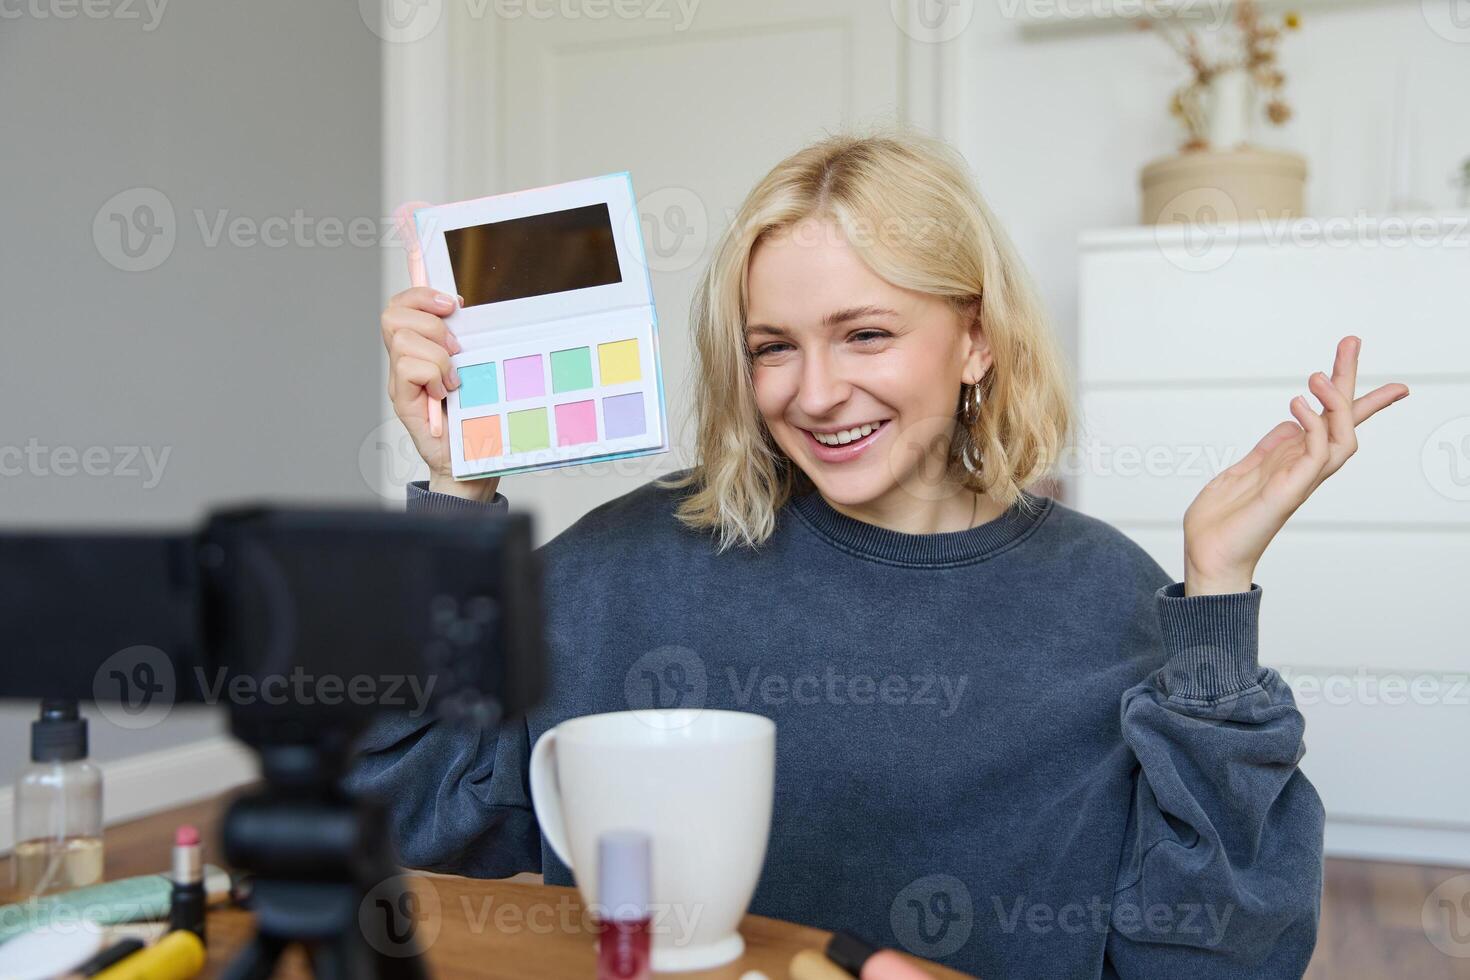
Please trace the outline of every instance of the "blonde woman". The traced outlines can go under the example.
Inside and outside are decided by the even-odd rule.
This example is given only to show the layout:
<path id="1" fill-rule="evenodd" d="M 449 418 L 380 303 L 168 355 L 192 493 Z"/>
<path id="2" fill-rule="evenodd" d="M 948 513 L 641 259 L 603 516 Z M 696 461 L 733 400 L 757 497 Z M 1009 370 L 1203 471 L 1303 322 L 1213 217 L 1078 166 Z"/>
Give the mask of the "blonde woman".
<path id="1" fill-rule="evenodd" d="M 353 784 L 388 798 L 403 859 L 414 866 L 486 877 L 541 870 L 550 884 L 573 880 L 540 836 L 527 791 L 527 756 L 538 735 L 568 717 L 630 708 L 625 681 L 636 660 L 660 649 L 696 659 L 706 676 L 702 705 L 765 713 L 779 726 L 776 799 L 768 856 L 751 911 L 863 935 L 986 977 L 1299 977 L 1315 944 L 1324 811 L 1301 771 L 1303 722 L 1281 677 L 1257 664 L 1258 558 L 1295 509 L 1355 451 L 1355 426 L 1408 391 L 1396 383 L 1355 398 L 1358 339 L 1341 341 L 1331 373 L 1306 380 L 1322 411 L 1302 397 L 1246 457 L 1208 483 L 1184 516 L 1186 580 L 1177 583 L 1117 529 L 1026 489 L 1049 472 L 1068 443 L 1071 407 L 1055 345 L 1021 263 L 952 149 L 911 133 L 831 137 L 782 161 L 752 190 L 720 242 L 695 300 L 697 465 L 596 508 L 542 549 L 551 662 L 551 698 L 526 720 L 483 734 L 407 719 L 379 725 L 364 742 Z M 394 296 L 382 317 L 393 403 L 433 475 L 409 493 L 415 510 L 505 508 L 494 481 L 454 482 L 444 441 L 427 433 L 425 403 L 457 385 L 445 321 L 455 300 L 418 287 Z"/>

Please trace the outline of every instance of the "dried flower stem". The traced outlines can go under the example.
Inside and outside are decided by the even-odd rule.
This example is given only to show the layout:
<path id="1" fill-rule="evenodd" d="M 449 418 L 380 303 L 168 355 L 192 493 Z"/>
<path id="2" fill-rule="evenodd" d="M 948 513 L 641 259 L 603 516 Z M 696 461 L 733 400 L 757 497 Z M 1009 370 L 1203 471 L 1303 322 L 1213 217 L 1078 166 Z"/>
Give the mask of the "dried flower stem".
<path id="1" fill-rule="evenodd" d="M 1169 112 L 1181 121 L 1187 137 L 1182 149 L 1192 150 L 1209 148 L 1205 135 L 1204 96 L 1215 78 L 1225 72 L 1241 69 L 1249 73 L 1252 84 L 1267 95 L 1264 111 L 1268 122 L 1279 126 L 1291 118 L 1292 112 L 1283 95 L 1286 78 L 1278 63 L 1278 47 L 1284 32 L 1300 27 L 1300 16 L 1294 12 L 1286 12 L 1279 25 L 1263 21 L 1256 0 L 1238 0 L 1235 6 L 1232 32 L 1225 32 L 1224 51 L 1213 58 L 1208 55 L 1196 31 L 1184 28 L 1169 18 L 1140 22 L 1141 28 L 1155 30 L 1190 69 L 1190 80 L 1175 90 L 1171 97 Z"/>

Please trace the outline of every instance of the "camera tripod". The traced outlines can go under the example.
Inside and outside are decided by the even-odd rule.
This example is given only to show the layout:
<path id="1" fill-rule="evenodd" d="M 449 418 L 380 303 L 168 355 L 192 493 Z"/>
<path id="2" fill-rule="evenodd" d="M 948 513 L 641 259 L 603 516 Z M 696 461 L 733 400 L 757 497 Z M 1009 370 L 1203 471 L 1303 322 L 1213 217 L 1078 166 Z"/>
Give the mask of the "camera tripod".
<path id="1" fill-rule="evenodd" d="M 353 799 L 337 786 L 348 762 L 350 738 L 339 732 L 317 733 L 312 743 L 252 745 L 260 754 L 266 787 L 232 802 L 222 827 L 225 856 L 230 865 L 254 875 L 250 903 L 257 922 L 256 936 L 223 973 L 224 980 L 264 980 L 272 975 L 282 954 L 295 943 L 303 946 L 318 980 L 423 980 L 428 977 L 417 938 L 419 920 L 416 896 L 404 883 L 390 842 L 386 809 L 373 801 Z"/>

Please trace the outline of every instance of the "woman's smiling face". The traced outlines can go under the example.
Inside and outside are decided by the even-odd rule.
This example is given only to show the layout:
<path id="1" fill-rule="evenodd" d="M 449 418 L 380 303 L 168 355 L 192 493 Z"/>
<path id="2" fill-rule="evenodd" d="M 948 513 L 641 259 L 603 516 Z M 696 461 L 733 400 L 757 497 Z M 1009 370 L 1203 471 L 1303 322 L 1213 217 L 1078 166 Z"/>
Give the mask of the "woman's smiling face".
<path id="1" fill-rule="evenodd" d="M 871 271 L 830 220 L 810 218 L 762 240 L 751 255 L 747 283 L 746 342 L 758 408 L 777 445 L 812 481 L 829 503 L 874 514 L 900 513 L 917 498 L 943 492 L 938 485 L 949 446 L 961 384 L 978 382 L 992 361 L 978 324 L 967 327 L 951 304 L 943 298 L 895 286 Z"/>

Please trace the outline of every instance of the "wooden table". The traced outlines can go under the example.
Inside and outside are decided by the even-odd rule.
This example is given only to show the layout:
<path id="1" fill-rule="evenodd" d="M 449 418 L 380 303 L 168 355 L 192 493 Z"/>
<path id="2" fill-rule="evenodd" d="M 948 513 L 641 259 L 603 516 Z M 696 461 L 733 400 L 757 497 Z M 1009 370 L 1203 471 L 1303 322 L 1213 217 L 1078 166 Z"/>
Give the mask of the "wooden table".
<path id="1" fill-rule="evenodd" d="M 577 891 L 573 888 L 415 873 L 410 880 L 422 899 L 438 906 L 437 929 L 431 924 L 420 935 L 429 942 L 426 955 L 434 977 L 469 977 L 514 980 L 558 980 L 595 977 L 594 935 Z M 148 817 L 109 829 L 106 834 L 106 871 L 108 879 L 167 870 L 174 829 L 183 822 L 199 826 L 210 863 L 220 863 L 219 822 L 227 796 Z M 741 960 L 715 970 L 663 975 L 691 980 L 738 980 L 746 971 L 759 970 L 773 980 L 787 980 L 789 960 L 801 949 L 823 949 L 830 934 L 822 930 L 750 914 L 740 924 L 747 950 Z M 254 934 L 251 913 L 239 908 L 219 908 L 208 913 L 209 958 L 204 977 L 215 977 Z M 304 978 L 312 976 L 298 949 L 286 956 L 277 977 Z M 939 966 L 916 960 L 937 980 L 950 980 L 964 975 Z"/>

